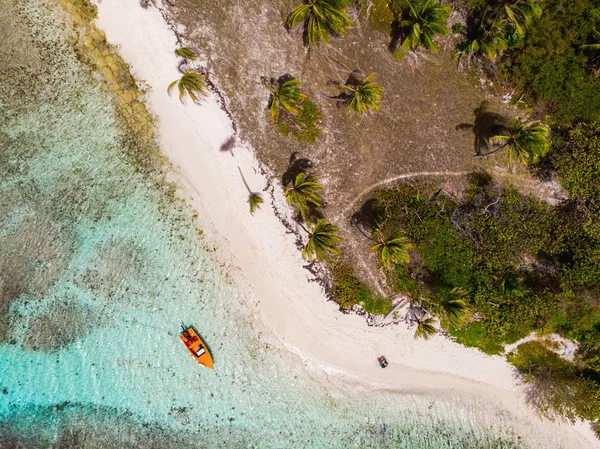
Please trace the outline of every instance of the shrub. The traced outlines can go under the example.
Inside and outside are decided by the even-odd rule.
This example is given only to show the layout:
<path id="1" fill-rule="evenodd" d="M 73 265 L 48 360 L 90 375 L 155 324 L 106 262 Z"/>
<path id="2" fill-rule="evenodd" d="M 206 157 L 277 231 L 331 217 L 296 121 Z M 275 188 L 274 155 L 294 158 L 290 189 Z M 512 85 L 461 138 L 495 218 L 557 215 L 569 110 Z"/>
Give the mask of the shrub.
<path id="1" fill-rule="evenodd" d="M 565 360 L 538 341 L 531 341 L 518 346 L 516 353 L 509 354 L 508 359 L 519 371 L 522 379 L 528 386 L 527 395 L 527 400 L 549 417 L 563 417 L 573 421 L 577 418 L 587 419 L 594 421 L 600 417 L 600 385 L 580 371 L 575 365 Z"/>
<path id="2" fill-rule="evenodd" d="M 342 308 L 349 308 L 356 304 L 361 305 L 366 312 L 374 314 L 386 314 L 391 309 L 391 302 L 388 298 L 380 297 L 373 292 L 355 276 L 351 266 L 343 262 L 340 262 L 333 267 L 333 286 L 331 294 L 335 301 L 339 303 Z"/>
<path id="3" fill-rule="evenodd" d="M 295 115 L 283 112 L 280 115 L 277 125 L 278 130 L 286 137 L 291 134 L 300 142 L 314 143 L 320 135 L 320 130 L 318 124 L 322 118 L 320 110 L 310 101 L 305 99 L 300 104 L 300 111 L 298 115 Z"/>

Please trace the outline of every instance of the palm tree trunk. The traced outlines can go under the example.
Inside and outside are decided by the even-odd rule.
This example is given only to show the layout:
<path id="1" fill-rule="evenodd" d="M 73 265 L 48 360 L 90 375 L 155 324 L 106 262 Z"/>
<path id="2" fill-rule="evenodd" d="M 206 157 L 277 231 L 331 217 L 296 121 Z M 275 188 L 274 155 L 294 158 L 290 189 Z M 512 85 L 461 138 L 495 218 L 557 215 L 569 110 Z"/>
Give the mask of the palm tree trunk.
<path id="1" fill-rule="evenodd" d="M 239 166 L 237 167 L 244 184 L 247 189 L 250 195 L 251 194 L 253 193 L 246 181 L 242 171 L 241 172 L 241 168 Z"/>
<path id="2" fill-rule="evenodd" d="M 481 158 L 486 157 L 495 153 L 496 153 L 506 147 L 510 143 L 506 143 L 499 148 L 487 153 L 483 154 L 474 155 L 473 158 Z"/>
<path id="3" fill-rule="evenodd" d="M 338 102 L 348 102 L 348 100 L 343 98 L 330 96 L 322 93 L 319 95 L 323 98 L 332 100 Z"/>
<path id="4" fill-rule="evenodd" d="M 372 237 L 368 235 L 358 226 L 358 222 L 356 219 L 352 218 L 351 217 L 351 222 L 362 235 L 368 239 L 372 241 L 377 243 L 377 240 L 373 239 Z"/>
<path id="5" fill-rule="evenodd" d="M 298 222 L 297 222 L 302 229 L 310 236 L 311 234 L 308 230 L 302 223 Z"/>

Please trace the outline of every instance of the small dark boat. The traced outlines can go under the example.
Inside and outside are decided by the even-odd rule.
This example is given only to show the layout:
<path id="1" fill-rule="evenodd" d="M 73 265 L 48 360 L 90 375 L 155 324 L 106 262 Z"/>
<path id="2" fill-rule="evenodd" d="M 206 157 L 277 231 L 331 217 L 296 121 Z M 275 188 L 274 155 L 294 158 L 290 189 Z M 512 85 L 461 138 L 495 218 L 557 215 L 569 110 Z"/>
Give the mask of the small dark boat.
<path id="1" fill-rule="evenodd" d="M 381 368 L 385 368 L 388 366 L 388 362 L 386 358 L 383 355 L 378 358 L 378 361 Z"/>

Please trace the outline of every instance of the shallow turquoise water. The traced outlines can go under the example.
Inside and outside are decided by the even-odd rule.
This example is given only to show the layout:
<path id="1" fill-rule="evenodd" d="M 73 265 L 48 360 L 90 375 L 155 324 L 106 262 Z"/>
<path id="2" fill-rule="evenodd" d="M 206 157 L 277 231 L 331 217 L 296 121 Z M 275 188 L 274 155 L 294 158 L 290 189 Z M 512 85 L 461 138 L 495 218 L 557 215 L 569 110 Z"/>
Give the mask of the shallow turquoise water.
<path id="1" fill-rule="evenodd" d="M 308 378 L 291 355 L 275 352 L 250 324 L 237 299 L 206 251 L 186 207 L 169 199 L 158 185 L 161 177 L 144 175 L 127 158 L 127 136 L 120 130 L 110 98 L 100 90 L 98 79 L 79 61 L 69 45 L 61 12 L 52 1 L 19 1 L 19 26 L 32 36 L 21 66 L 4 69 L 0 89 L 0 264 L 0 447 L 81 447 L 91 448 L 168 447 L 346 448 L 351 447 L 442 448 L 519 448 L 518 438 L 486 408 L 471 409 L 468 404 L 433 402 L 427 398 L 330 390 Z M 211 347 L 217 368 L 213 373 L 196 365 L 178 340 L 180 322 L 194 323 Z M 24 95 L 23 85 L 33 94 Z"/>

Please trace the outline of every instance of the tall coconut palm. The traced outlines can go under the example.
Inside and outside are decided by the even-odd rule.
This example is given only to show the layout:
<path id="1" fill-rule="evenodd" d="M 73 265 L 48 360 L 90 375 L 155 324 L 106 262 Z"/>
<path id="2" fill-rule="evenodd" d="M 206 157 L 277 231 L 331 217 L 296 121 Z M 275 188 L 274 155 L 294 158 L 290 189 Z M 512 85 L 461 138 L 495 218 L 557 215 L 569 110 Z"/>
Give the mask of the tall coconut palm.
<path id="1" fill-rule="evenodd" d="M 406 0 L 403 10 L 403 19 L 401 23 L 405 36 L 402 46 L 402 51 L 414 50 L 421 45 L 433 52 L 437 52 L 437 47 L 433 39 L 436 34 L 447 35 L 449 31 L 446 25 L 446 21 L 451 11 L 450 6 L 442 4 L 437 0 Z"/>
<path id="2" fill-rule="evenodd" d="M 393 236 L 385 237 L 383 235 L 379 234 L 375 244 L 371 246 L 371 250 L 377 253 L 384 266 L 389 267 L 394 263 L 404 265 L 409 263 L 410 261 L 408 250 L 413 248 L 413 245 L 409 243 L 406 237 Z"/>
<path id="3" fill-rule="evenodd" d="M 173 81 L 167 88 L 169 96 L 176 85 L 179 91 L 179 99 L 183 102 L 184 95 L 187 93 L 194 103 L 199 104 L 201 99 L 197 95 L 207 96 L 207 85 L 205 81 L 208 76 L 196 69 L 190 69 L 183 73 L 181 79 Z"/>
<path id="4" fill-rule="evenodd" d="M 539 159 L 547 153 L 550 147 L 549 134 L 549 128 L 537 122 L 527 123 L 519 119 L 514 121 L 511 126 L 507 128 L 500 134 L 491 137 L 488 141 L 492 144 L 497 143 L 503 143 L 498 149 L 480 156 L 486 156 L 494 153 L 506 147 L 508 151 L 509 166 L 512 170 L 513 164 L 513 157 L 519 159 L 523 165 L 527 165 L 531 163 L 536 163 Z"/>
<path id="5" fill-rule="evenodd" d="M 317 182 L 318 177 L 314 175 L 310 175 L 301 171 L 295 178 L 291 187 L 287 189 L 284 193 L 286 200 L 290 205 L 298 210 L 302 218 L 306 219 L 311 207 L 320 207 L 322 204 L 322 199 L 318 192 L 324 187 Z"/>
<path id="6" fill-rule="evenodd" d="M 376 73 L 370 73 L 357 87 L 349 84 L 340 87 L 349 93 L 349 102 L 350 109 L 362 114 L 366 114 L 371 110 L 379 110 L 380 106 L 380 103 L 384 89 L 376 83 L 372 81 Z"/>
<path id="7" fill-rule="evenodd" d="M 353 24 L 346 12 L 346 8 L 350 2 L 347 0 L 306 0 L 306 2 L 298 6 L 292 11 L 287 20 L 286 24 L 290 29 L 294 29 L 301 23 L 303 23 L 303 38 L 305 46 L 309 48 L 318 46 L 321 41 L 326 47 L 329 42 L 329 38 L 331 34 L 346 34 L 347 28 Z"/>
<path id="8" fill-rule="evenodd" d="M 433 335 L 437 333 L 437 329 L 434 325 L 435 323 L 435 319 L 431 317 L 427 318 L 426 319 L 426 315 L 424 315 L 415 321 L 417 326 L 414 334 L 414 338 L 423 338 L 426 340 Z"/>
<path id="9" fill-rule="evenodd" d="M 456 328 L 461 327 L 465 322 L 469 316 L 470 310 L 470 306 L 465 300 L 467 292 L 461 288 L 454 288 L 448 292 L 443 292 L 433 298 L 427 299 L 429 310 L 434 314 L 442 318 L 442 323 L 446 323 L 451 325 Z"/>
<path id="10" fill-rule="evenodd" d="M 269 108 L 272 121 L 276 122 L 279 116 L 280 110 L 283 109 L 289 113 L 295 115 L 300 114 L 301 102 L 307 98 L 307 95 L 299 90 L 301 82 L 293 78 L 279 83 L 266 82 L 265 85 L 271 92 L 271 96 L 269 102 Z"/>
<path id="11" fill-rule="evenodd" d="M 251 190 L 246 180 L 240 167 L 238 165 L 238 170 L 245 186 L 248 192 L 248 201 L 250 212 L 252 215 L 260 206 L 264 201 L 260 194 Z"/>
<path id="12" fill-rule="evenodd" d="M 304 228 L 309 236 L 308 240 L 302 253 L 302 256 L 312 262 L 314 259 L 323 260 L 328 260 L 331 256 L 339 254 L 340 252 L 336 245 L 343 240 L 336 235 L 338 228 L 328 223 L 324 219 L 320 219 L 312 228 L 310 224 L 307 224 L 307 228 Z"/>

